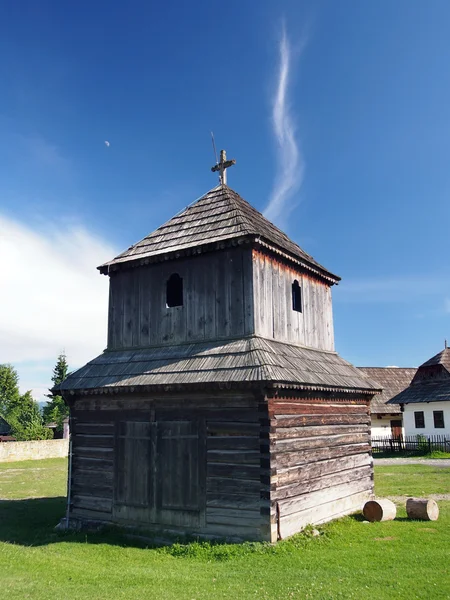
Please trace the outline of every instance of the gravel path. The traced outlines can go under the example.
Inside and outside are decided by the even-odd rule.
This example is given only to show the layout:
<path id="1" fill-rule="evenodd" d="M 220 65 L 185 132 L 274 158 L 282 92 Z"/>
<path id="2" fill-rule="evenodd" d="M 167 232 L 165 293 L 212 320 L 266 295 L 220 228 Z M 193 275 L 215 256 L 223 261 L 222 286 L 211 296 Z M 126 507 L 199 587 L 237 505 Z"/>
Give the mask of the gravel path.
<path id="1" fill-rule="evenodd" d="M 396 496 L 391 496 L 389 495 L 385 497 L 387 498 L 395 503 L 400 504 L 401 504 L 405 503 L 408 498 L 412 497 L 411 495 L 407 496 L 406 495 Z M 425 494 L 425 497 L 428 498 L 434 499 L 435 501 L 444 500 L 450 500 L 450 494 Z"/>
<path id="2" fill-rule="evenodd" d="M 410 458 L 374 458 L 374 465 L 403 465 L 414 464 L 427 465 L 441 467 L 450 467 L 450 459 L 432 459 Z"/>

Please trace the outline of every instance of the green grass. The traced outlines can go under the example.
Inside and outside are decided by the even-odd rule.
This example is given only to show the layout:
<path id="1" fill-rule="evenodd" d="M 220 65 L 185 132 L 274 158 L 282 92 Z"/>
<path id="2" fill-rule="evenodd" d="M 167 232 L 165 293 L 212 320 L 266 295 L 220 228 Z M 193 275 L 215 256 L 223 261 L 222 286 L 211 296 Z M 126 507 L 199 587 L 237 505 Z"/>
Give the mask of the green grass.
<path id="1" fill-rule="evenodd" d="M 447 571 L 450 557 L 450 502 L 439 502 L 441 515 L 436 523 L 406 521 L 404 509 L 399 510 L 398 520 L 392 522 L 365 524 L 358 516 L 348 517 L 319 528 L 323 535 L 312 537 L 309 531 L 273 546 L 266 544 L 221 544 L 195 543 L 148 549 L 131 544 L 120 533 L 112 531 L 94 534 L 57 534 L 53 528 L 65 511 L 65 460 L 0 464 L 0 498 L 8 498 L 0 502 L 0 589 L 5 598 L 110 599 L 123 598 L 202 599 L 291 598 L 380 600 L 387 599 L 450 598 L 450 581 Z M 449 492 L 450 469 L 410 465 L 377 467 L 375 481 L 378 495 L 417 495 Z"/>
<path id="2" fill-rule="evenodd" d="M 14 462 L 12 463 L 0 463 L 0 499 L 18 499 L 34 497 L 49 497 L 62 496 L 66 494 L 67 480 L 67 459 L 43 459 L 45 460 Z"/>
<path id="3" fill-rule="evenodd" d="M 424 458 L 441 459 L 450 459 L 450 452 L 446 452 L 438 450 L 435 450 L 430 453 L 424 456 L 426 457 Z"/>
<path id="4" fill-rule="evenodd" d="M 375 466 L 376 478 L 376 494 L 382 496 L 426 496 L 432 494 L 450 494 L 450 468 L 417 464 L 410 465 L 380 466 Z"/>

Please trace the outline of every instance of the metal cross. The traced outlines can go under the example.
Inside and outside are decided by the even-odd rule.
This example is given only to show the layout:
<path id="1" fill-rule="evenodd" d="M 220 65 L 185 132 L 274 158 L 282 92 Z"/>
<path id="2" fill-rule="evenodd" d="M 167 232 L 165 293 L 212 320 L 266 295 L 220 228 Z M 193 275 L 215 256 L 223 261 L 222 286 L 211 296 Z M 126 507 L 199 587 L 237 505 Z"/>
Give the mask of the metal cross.
<path id="1" fill-rule="evenodd" d="M 235 159 L 226 160 L 226 151 L 221 149 L 220 154 L 220 162 L 210 169 L 214 172 L 220 171 L 219 178 L 221 184 L 226 185 L 227 183 L 226 169 L 237 163 Z"/>

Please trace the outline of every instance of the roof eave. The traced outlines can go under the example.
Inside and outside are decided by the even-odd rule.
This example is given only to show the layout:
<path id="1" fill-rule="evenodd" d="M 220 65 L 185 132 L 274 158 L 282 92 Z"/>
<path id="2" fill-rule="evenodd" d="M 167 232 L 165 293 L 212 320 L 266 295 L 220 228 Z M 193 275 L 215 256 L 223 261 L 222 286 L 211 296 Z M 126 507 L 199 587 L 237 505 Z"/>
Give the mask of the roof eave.
<path id="1" fill-rule="evenodd" d="M 97 267 L 101 274 L 109 275 L 111 271 L 115 271 L 143 266 L 153 263 L 176 259 L 187 256 L 191 256 L 224 249 L 230 247 L 253 243 L 275 253 L 285 259 L 302 267 L 327 281 L 331 285 L 337 284 L 342 278 L 332 273 L 317 263 L 309 261 L 305 258 L 291 254 L 260 236 L 253 234 L 246 234 L 244 235 L 227 238 L 210 243 L 186 247 L 152 254 L 142 257 L 137 256 L 131 257 L 127 260 L 120 260 L 114 259 Z"/>
<path id="2" fill-rule="evenodd" d="M 211 389 L 211 387 L 221 390 L 246 389 L 258 389 L 292 391 L 332 393 L 365 395 L 372 396 L 376 393 L 376 390 L 363 388 L 351 388 L 297 383 L 285 381 L 287 382 L 266 381 L 261 380 L 257 381 L 216 382 L 194 383 L 170 384 L 152 384 L 128 386 L 109 386 L 94 388 L 89 388 L 69 389 L 63 390 L 66 396 L 74 397 L 81 395 L 115 395 L 120 393 L 149 392 L 154 392 L 189 391 Z"/>

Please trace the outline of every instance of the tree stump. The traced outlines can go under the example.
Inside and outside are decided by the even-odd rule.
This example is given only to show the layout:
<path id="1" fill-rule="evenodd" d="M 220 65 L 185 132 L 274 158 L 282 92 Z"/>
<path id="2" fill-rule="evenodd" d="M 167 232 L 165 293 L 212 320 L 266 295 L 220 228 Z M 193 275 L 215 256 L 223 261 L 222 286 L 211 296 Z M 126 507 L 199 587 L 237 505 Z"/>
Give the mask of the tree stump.
<path id="1" fill-rule="evenodd" d="M 391 501 L 387 499 L 378 499 L 366 502 L 363 509 L 363 514 L 366 519 L 371 522 L 380 521 L 384 521 L 393 520 L 396 515 L 396 508 L 395 504 Z"/>
<path id="2" fill-rule="evenodd" d="M 406 504 L 406 509 L 408 518 L 412 519 L 423 520 L 427 520 L 434 521 L 438 519 L 439 515 L 439 508 L 436 502 L 432 499 L 412 498 L 408 498 Z"/>

